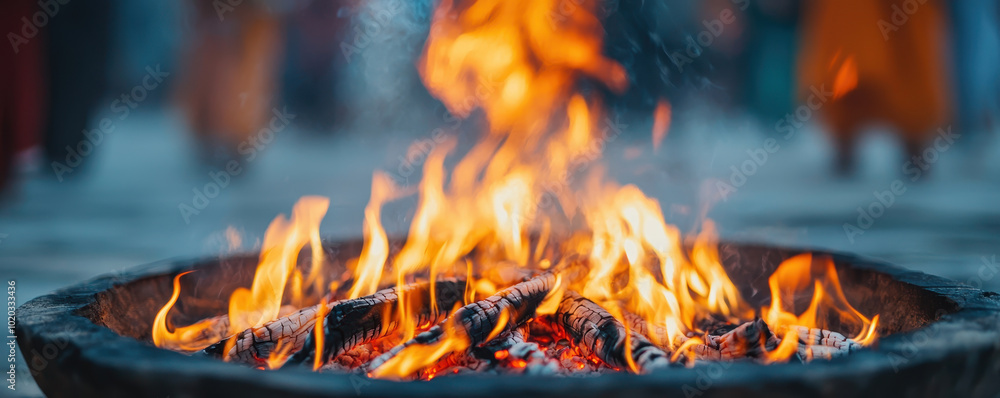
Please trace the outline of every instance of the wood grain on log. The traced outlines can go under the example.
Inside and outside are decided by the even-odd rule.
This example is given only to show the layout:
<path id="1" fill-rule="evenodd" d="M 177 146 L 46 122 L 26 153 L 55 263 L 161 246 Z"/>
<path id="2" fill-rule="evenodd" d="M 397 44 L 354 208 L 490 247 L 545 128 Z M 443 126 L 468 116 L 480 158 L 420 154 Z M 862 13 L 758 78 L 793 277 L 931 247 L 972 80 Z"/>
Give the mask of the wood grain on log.
<path id="1" fill-rule="evenodd" d="M 430 305 L 431 296 L 430 283 L 423 282 L 385 289 L 364 297 L 343 301 L 332 307 L 323 320 L 323 332 L 322 363 L 325 363 L 356 346 L 385 336 L 395 331 L 398 325 L 397 320 L 401 310 L 399 299 L 400 293 L 406 296 L 407 313 L 418 315 L 417 324 L 434 323 L 442 319 L 451 308 L 462 299 L 465 286 L 465 281 L 454 279 L 442 279 L 435 282 L 435 305 Z M 286 364 L 312 364 L 315 354 L 315 337 L 311 329 L 304 346 L 290 358 Z"/>
<path id="2" fill-rule="evenodd" d="M 304 308 L 258 327 L 248 329 L 229 338 L 223 340 L 204 349 L 203 353 L 211 357 L 222 358 L 238 363 L 253 364 L 259 364 L 270 356 L 275 346 L 280 343 L 284 347 L 290 347 L 288 352 L 294 352 L 300 350 L 314 325 L 320 305 Z M 228 352 L 224 353 L 225 348 L 231 339 L 236 339 L 234 344 L 230 347 Z M 336 302 L 329 305 L 334 306 L 340 303 Z"/>
<path id="3" fill-rule="evenodd" d="M 593 355 L 614 368 L 634 370 L 639 373 L 647 373 L 658 368 L 666 367 L 670 364 L 667 354 L 638 332 L 628 329 L 605 309 L 592 301 L 572 291 L 567 291 L 563 298 L 555 315 L 557 322 L 578 347 L 588 355 Z M 629 361 L 635 365 L 635 370 L 630 366 Z"/>
<path id="4" fill-rule="evenodd" d="M 637 314 L 628 311 L 624 311 L 623 316 L 629 328 L 646 337 L 652 342 L 657 345 L 662 349 L 669 350 L 674 343 L 671 342 L 667 328 L 659 325 L 652 325 Z"/>

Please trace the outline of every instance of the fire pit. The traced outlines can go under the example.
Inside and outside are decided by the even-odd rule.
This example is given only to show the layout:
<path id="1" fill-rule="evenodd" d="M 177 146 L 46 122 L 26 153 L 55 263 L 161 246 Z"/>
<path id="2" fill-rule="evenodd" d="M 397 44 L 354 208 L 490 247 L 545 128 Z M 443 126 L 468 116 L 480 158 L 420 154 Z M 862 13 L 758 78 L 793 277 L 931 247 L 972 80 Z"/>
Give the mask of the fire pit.
<path id="1" fill-rule="evenodd" d="M 704 208 L 695 235 L 687 237 L 666 221 L 660 203 L 633 185 L 619 185 L 607 177 L 597 159 L 612 133 L 606 128 L 602 94 L 623 93 L 631 82 L 624 66 L 602 54 L 603 32 L 595 1 L 481 0 L 440 2 L 419 66 L 427 89 L 461 118 L 480 108 L 488 129 L 462 159 L 448 159 L 458 141 L 444 139 L 427 154 L 419 187 L 400 187 L 387 173 L 375 172 L 360 242 L 322 245 L 318 228 L 329 206 L 328 198 L 302 197 L 288 218 L 279 215 L 267 229 L 258 258 L 238 256 L 216 260 L 168 263 L 92 282 L 29 302 L 21 310 L 19 341 L 42 389 L 53 396 L 420 396 L 437 397 L 774 395 L 847 396 L 858 394 L 994 396 L 1000 389 L 1000 303 L 995 294 L 966 288 L 941 279 L 843 255 L 720 243 Z M 415 194 L 417 201 L 407 236 L 392 243 L 381 220 L 384 205 Z M 658 147 L 669 128 L 671 109 L 661 98 L 653 115 L 652 148 Z"/>
<path id="2" fill-rule="evenodd" d="M 518 379 L 476 374 L 445 376 L 423 383 L 378 380 L 352 374 L 316 373 L 297 367 L 265 371 L 204 357 L 184 355 L 151 346 L 151 329 L 158 310 L 173 295 L 173 278 L 184 271 L 197 271 L 182 281 L 182 312 L 193 320 L 224 313 L 226 299 L 236 287 L 251 284 L 257 263 L 254 255 L 192 261 L 168 261 L 101 278 L 30 301 L 19 309 L 19 343 L 38 385 L 50 396 L 403 396 L 453 397 L 522 396 L 721 396 L 764 393 L 779 396 L 852 396 L 859 393 L 916 396 L 948 395 L 993 396 L 1000 390 L 1000 381 L 995 376 L 1000 368 L 1000 301 L 997 294 L 972 289 L 944 279 L 846 255 L 833 255 L 845 293 L 860 312 L 882 314 L 877 330 L 882 337 L 876 346 L 828 361 L 764 365 L 748 362 L 704 362 L 691 367 L 667 367 L 642 375 L 611 373 L 588 377 L 522 376 Z M 721 263 L 746 300 L 762 308 L 769 300 L 767 280 L 778 265 L 801 251 L 739 244 L 720 245 Z M 331 266 L 326 268 L 332 278 L 344 269 L 346 259 L 357 257 L 361 249 L 360 242 L 325 245 Z"/>

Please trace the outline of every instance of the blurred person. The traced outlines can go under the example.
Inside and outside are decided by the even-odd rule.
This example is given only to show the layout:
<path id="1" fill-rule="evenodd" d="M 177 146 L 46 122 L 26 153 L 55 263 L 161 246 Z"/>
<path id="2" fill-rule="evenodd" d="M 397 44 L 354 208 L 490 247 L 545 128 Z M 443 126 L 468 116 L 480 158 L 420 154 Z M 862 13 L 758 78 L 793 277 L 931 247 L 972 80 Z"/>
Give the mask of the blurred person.
<path id="1" fill-rule="evenodd" d="M 0 31 L 9 32 L 15 36 L 5 35 L 8 40 L 0 51 L 0 193 L 11 179 L 18 158 L 28 150 L 38 144 L 43 126 L 46 90 L 45 83 L 45 30 L 32 26 L 27 26 L 23 16 L 30 22 L 33 14 L 39 11 L 35 1 L 29 0 L 11 0 L 6 2 L 4 12 L 0 14 Z"/>
<path id="2" fill-rule="evenodd" d="M 1000 6 L 996 0 L 965 0 L 950 2 L 953 18 L 954 34 L 956 97 L 958 106 L 957 117 L 963 132 L 978 133 L 995 129 L 1000 111 Z"/>
<path id="3" fill-rule="evenodd" d="M 742 80 L 746 86 L 743 100 L 747 107 L 762 120 L 772 121 L 781 118 L 797 105 L 792 95 L 795 91 L 795 75 L 797 48 L 797 34 L 801 3 L 796 0 L 761 0 L 751 3 L 746 12 L 749 21 L 745 35 L 747 47 L 743 54 L 747 58 Z"/>
<path id="4" fill-rule="evenodd" d="M 87 157 L 99 148 L 100 141 L 86 136 L 98 127 L 93 119 L 93 114 L 108 93 L 108 70 L 111 49 L 112 0 L 92 0 L 85 2 L 49 2 L 48 5 L 58 5 L 58 10 L 52 13 L 48 23 L 42 29 L 46 37 L 46 45 L 48 102 L 43 142 L 43 148 L 55 175 L 61 182 L 63 178 L 79 175 L 76 171 L 88 163 Z"/>
<path id="5" fill-rule="evenodd" d="M 342 45 L 348 39 L 347 18 L 340 15 L 344 8 L 355 7 L 358 0 L 333 2 L 322 0 L 318 1 L 308 1 L 289 15 L 287 61 L 282 83 L 284 100 L 301 115 L 297 122 L 310 124 L 320 131 L 332 131 L 339 105 L 336 97 L 337 85 L 343 82 L 336 78 L 348 61 L 343 54 Z"/>
<path id="6" fill-rule="evenodd" d="M 192 21 L 191 34 L 183 44 L 185 58 L 181 59 L 177 94 L 180 107 L 209 161 L 224 161 L 234 157 L 241 142 L 245 142 L 268 122 L 274 102 L 279 63 L 282 50 L 282 23 L 278 14 L 269 8 L 269 2 L 247 0 L 232 6 L 227 3 L 198 0 L 191 0 Z"/>
<path id="7" fill-rule="evenodd" d="M 950 118 L 950 78 L 945 64 L 950 54 L 946 45 L 948 39 L 946 4 L 941 0 L 816 0 L 803 3 L 803 30 L 798 69 L 798 93 L 803 105 L 812 96 L 823 96 L 817 111 L 831 131 L 837 152 L 836 167 L 838 172 L 845 174 L 854 170 L 855 146 L 860 129 L 874 123 L 890 123 L 910 156 L 919 156 L 940 128 L 946 128 Z"/>
<path id="8" fill-rule="evenodd" d="M 146 67 L 157 68 L 171 75 L 166 78 L 168 85 L 173 79 L 173 72 L 177 70 L 176 61 L 181 31 L 180 21 L 184 3 L 173 1 L 115 1 L 114 45 L 116 49 L 114 56 L 109 86 L 112 93 L 128 93 L 150 73 Z M 142 106 L 152 108 L 161 101 L 168 99 L 169 89 L 149 90 Z"/>

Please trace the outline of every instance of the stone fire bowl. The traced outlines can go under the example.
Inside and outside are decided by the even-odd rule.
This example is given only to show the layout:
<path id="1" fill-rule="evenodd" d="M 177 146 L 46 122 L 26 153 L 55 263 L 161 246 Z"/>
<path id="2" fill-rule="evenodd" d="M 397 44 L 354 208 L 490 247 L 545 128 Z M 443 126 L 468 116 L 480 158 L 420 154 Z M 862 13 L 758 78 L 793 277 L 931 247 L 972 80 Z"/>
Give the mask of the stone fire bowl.
<path id="1" fill-rule="evenodd" d="M 177 309 L 195 319 L 223 313 L 232 289 L 250 284 L 257 261 L 256 253 L 219 258 L 165 261 L 98 278 L 32 300 L 18 308 L 18 344 L 39 387 L 51 397 L 332 397 L 483 397 L 516 398 L 552 396 L 574 397 L 766 397 L 941 396 L 1000 396 L 1000 298 L 998 294 L 974 289 L 957 282 L 850 255 L 832 254 L 847 297 L 863 314 L 881 314 L 878 331 L 882 337 L 876 346 L 840 359 L 764 366 L 748 362 L 716 363 L 687 368 L 670 368 L 647 375 L 610 374 L 586 377 L 549 377 L 469 375 L 436 378 L 429 382 L 392 382 L 347 375 L 321 374 L 300 370 L 263 371 L 206 358 L 191 357 L 152 346 L 150 329 L 154 316 L 171 295 L 173 276 L 186 270 L 198 271 L 182 279 L 182 296 Z M 747 301 L 761 308 L 769 299 L 767 278 L 781 261 L 804 250 L 725 243 L 720 248 L 721 261 Z M 360 253 L 359 241 L 326 245 L 333 273 L 342 272 L 344 261 Z"/>

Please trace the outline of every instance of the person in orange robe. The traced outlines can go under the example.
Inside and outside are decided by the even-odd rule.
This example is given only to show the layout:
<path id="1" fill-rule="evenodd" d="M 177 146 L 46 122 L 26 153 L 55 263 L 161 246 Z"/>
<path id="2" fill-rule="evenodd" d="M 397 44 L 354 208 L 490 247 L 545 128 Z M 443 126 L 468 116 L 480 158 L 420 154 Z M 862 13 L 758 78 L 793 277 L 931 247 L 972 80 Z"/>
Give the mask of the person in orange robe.
<path id="1" fill-rule="evenodd" d="M 798 91 L 802 100 L 819 90 L 834 94 L 816 110 L 831 131 L 838 152 L 837 167 L 840 172 L 849 172 L 853 169 L 855 144 L 860 129 L 875 123 L 889 123 L 896 132 L 910 156 L 919 156 L 940 128 L 946 128 L 950 120 L 951 105 L 948 63 L 946 3 L 942 0 L 814 0 L 803 4 L 803 28 L 798 70 Z"/>
<path id="2" fill-rule="evenodd" d="M 192 0 L 194 15 L 192 34 L 187 40 L 186 57 L 182 63 L 177 95 L 179 104 L 210 162 L 229 159 L 236 156 L 238 148 L 267 124 L 276 101 L 277 83 L 282 52 L 283 28 L 280 16 L 268 8 L 268 3 L 263 1 L 247 1 L 235 7 L 223 7 L 207 1 Z"/>

